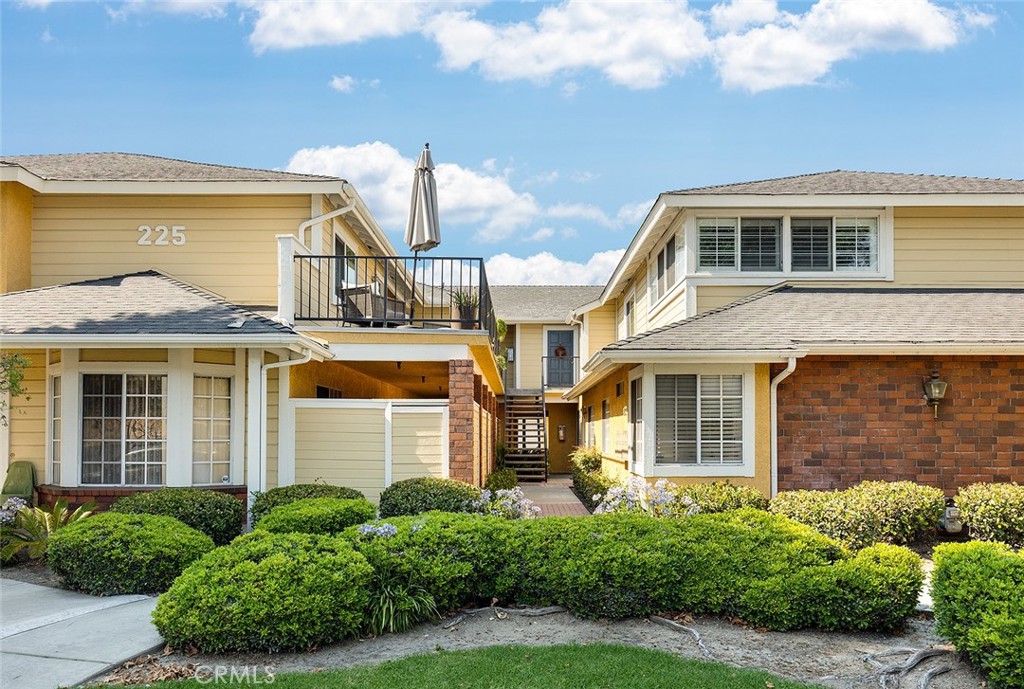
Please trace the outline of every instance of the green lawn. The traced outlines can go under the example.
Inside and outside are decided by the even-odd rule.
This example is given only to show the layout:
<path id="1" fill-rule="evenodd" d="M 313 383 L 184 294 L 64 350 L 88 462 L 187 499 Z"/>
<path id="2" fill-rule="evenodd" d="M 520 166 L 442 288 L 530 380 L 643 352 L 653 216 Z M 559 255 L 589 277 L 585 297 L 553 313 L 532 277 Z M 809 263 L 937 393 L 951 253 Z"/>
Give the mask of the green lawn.
<path id="1" fill-rule="evenodd" d="M 794 689 L 812 686 L 780 679 L 764 672 L 738 669 L 718 664 L 682 659 L 665 652 L 616 645 L 593 644 L 543 647 L 506 646 L 464 651 L 444 651 L 371 666 L 311 673 L 291 673 L 278 675 L 271 686 L 275 689 L 658 689 Z M 191 680 L 152 685 L 166 689 L 201 688 L 215 683 Z"/>

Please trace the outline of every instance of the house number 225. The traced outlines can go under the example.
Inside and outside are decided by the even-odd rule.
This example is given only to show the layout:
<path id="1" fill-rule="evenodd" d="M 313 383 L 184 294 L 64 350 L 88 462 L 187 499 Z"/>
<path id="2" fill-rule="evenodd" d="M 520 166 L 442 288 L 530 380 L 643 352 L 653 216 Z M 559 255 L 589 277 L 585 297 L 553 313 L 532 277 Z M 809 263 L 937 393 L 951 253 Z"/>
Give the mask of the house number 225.
<path id="1" fill-rule="evenodd" d="M 141 235 L 136 244 L 143 246 L 180 246 L 186 244 L 185 226 L 179 225 L 168 226 L 164 225 L 148 226 L 150 225 L 139 225 L 138 230 Z"/>

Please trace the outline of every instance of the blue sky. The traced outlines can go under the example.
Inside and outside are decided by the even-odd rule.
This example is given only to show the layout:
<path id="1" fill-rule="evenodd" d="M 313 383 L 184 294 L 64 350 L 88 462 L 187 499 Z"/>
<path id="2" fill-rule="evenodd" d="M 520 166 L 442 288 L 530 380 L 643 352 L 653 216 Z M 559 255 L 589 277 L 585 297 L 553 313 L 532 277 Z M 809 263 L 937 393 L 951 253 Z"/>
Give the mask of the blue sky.
<path id="1" fill-rule="evenodd" d="M 216 163 L 336 174 L 352 181 L 399 246 L 415 157 L 426 140 L 435 154 L 444 242 L 435 254 L 486 256 L 492 282 L 602 282 L 659 191 L 835 169 L 1024 178 L 1024 3 L 941 3 L 924 0 L 782 3 L 764 0 L 711 3 L 409 3 L 153 1 L 90 3 L 2 2 L 2 150 L 3 154 L 109 151 L 139 152 Z"/>

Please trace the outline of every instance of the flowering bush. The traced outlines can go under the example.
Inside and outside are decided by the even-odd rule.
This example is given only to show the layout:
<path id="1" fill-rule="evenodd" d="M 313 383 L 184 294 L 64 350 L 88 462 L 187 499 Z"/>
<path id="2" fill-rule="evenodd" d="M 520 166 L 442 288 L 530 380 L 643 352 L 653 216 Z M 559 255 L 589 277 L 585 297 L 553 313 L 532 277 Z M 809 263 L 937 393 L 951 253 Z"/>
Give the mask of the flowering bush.
<path id="1" fill-rule="evenodd" d="M 473 502 L 474 510 L 484 514 L 502 517 L 509 519 L 528 519 L 537 516 L 541 510 L 530 500 L 526 498 L 521 488 L 517 487 L 510 489 L 503 489 L 493 492 L 487 489 L 482 491 L 479 499 Z"/>
<path id="2" fill-rule="evenodd" d="M 692 515 L 700 511 L 699 506 L 688 495 L 678 495 L 671 490 L 669 482 L 664 479 L 658 480 L 653 486 L 641 477 L 632 476 L 625 483 L 614 485 L 603 496 L 595 495 L 593 499 L 600 502 L 594 511 L 595 514 L 651 514 L 658 517 L 679 517 Z"/>
<path id="3" fill-rule="evenodd" d="M 602 472 L 603 457 L 596 448 L 577 447 L 570 457 L 573 487 L 574 491 L 581 501 L 589 510 L 593 511 L 599 503 L 609 488 L 614 485 L 614 481 Z"/>
<path id="4" fill-rule="evenodd" d="M 395 536 L 398 532 L 397 528 L 392 524 L 386 522 L 379 524 L 372 524 L 368 523 L 357 526 L 358 533 L 364 536 L 388 538 Z"/>
<path id="5" fill-rule="evenodd" d="M 22 507 L 27 506 L 27 502 L 23 498 L 17 497 L 10 497 L 0 507 L 0 525 L 12 525 L 19 511 Z"/>

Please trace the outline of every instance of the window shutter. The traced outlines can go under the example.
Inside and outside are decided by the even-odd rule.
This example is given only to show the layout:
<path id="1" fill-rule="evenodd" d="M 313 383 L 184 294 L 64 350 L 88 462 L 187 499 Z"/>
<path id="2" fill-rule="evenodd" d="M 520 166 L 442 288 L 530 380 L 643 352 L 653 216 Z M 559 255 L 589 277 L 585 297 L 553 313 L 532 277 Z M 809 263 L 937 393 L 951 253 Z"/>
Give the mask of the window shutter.
<path id="1" fill-rule="evenodd" d="M 737 218 L 699 218 L 698 223 L 698 241 L 699 267 L 704 268 L 736 268 Z"/>
<path id="2" fill-rule="evenodd" d="M 773 271 L 781 269 L 781 230 L 782 222 L 780 218 L 743 218 L 741 222 L 740 247 L 740 266 L 742 271 L 753 271 L 766 270 Z"/>
<path id="3" fill-rule="evenodd" d="M 877 218 L 837 218 L 835 230 L 835 260 L 836 270 L 861 271 L 875 270 L 877 266 Z"/>
<path id="4" fill-rule="evenodd" d="M 831 220 L 827 218 L 793 218 L 791 221 L 792 269 L 796 271 L 828 271 L 832 270 L 831 249 Z"/>

